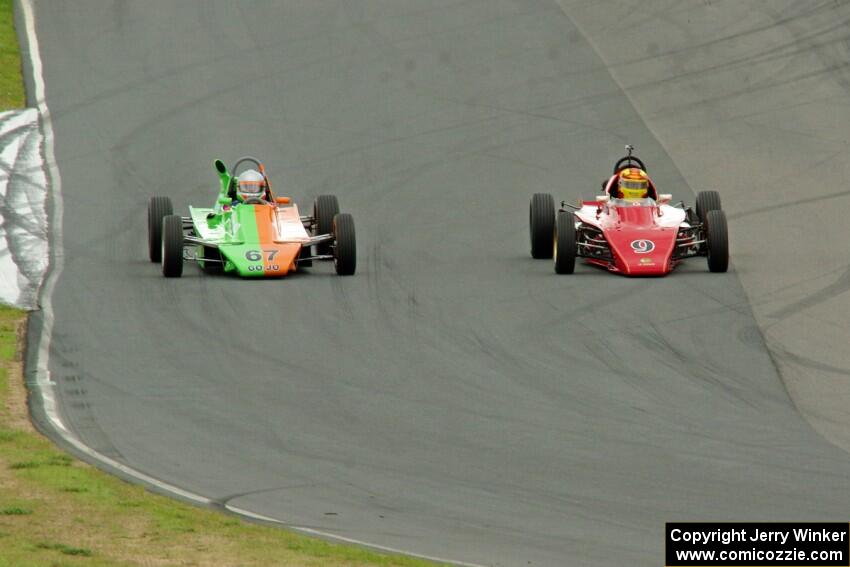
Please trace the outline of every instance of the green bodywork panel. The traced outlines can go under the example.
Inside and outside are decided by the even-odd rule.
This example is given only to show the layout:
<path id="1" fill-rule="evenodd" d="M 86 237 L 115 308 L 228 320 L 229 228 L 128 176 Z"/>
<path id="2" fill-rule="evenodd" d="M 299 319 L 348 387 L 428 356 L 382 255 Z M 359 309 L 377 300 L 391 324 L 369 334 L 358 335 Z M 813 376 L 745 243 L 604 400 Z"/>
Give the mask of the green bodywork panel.
<path id="1" fill-rule="evenodd" d="M 220 207 L 220 213 L 213 208 L 189 208 L 192 221 L 197 236 L 217 246 L 224 261 L 224 272 L 238 272 L 239 275 L 247 277 L 261 277 L 265 276 L 263 255 L 254 253 L 262 249 L 262 245 L 253 206 L 247 205 Z M 204 266 L 203 246 L 198 246 L 196 251 L 199 265 Z"/>
<path id="2" fill-rule="evenodd" d="M 223 262 L 223 272 L 236 272 L 244 277 L 282 276 L 296 268 L 296 260 L 301 251 L 302 243 L 309 238 L 299 221 L 296 208 L 279 209 L 279 205 L 271 203 L 257 204 L 235 203 L 228 193 L 232 183 L 237 180 L 229 174 L 222 160 L 216 160 L 215 165 L 219 176 L 220 186 L 215 205 L 211 208 L 190 207 L 189 210 L 195 236 L 209 244 L 196 246 L 196 257 L 200 266 L 205 267 L 205 250 L 214 253 L 217 248 Z M 281 224 L 279 214 L 284 215 L 289 222 Z M 282 226 L 289 227 L 284 232 L 285 238 L 281 235 Z M 293 234 L 292 225 L 298 226 Z"/>

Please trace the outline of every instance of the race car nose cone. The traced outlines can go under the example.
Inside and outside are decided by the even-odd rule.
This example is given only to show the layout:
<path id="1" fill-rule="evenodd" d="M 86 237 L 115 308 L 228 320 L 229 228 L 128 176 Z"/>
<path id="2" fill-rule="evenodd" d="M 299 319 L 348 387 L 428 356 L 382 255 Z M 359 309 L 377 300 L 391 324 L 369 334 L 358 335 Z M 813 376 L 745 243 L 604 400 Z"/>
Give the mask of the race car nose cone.
<path id="1" fill-rule="evenodd" d="M 655 276 L 666 275 L 672 267 L 671 260 L 677 231 L 666 228 L 653 228 L 631 229 L 625 228 L 618 231 L 612 232 L 609 238 L 609 242 L 615 257 L 615 264 L 618 270 L 626 275 L 645 276 Z"/>

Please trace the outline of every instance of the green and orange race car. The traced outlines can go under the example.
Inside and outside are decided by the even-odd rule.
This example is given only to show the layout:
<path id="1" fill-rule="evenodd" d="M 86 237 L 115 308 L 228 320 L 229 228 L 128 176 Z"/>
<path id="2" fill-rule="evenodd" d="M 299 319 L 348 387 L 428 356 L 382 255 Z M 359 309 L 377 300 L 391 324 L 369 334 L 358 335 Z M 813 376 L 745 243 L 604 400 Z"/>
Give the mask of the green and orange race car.
<path id="1" fill-rule="evenodd" d="M 174 216 L 172 202 L 168 196 L 153 196 L 148 203 L 148 241 L 150 262 L 160 262 L 164 277 L 181 277 L 184 261 L 195 261 L 207 273 L 234 273 L 244 277 L 279 277 L 312 265 L 312 261 L 333 261 L 337 275 L 353 275 L 356 268 L 356 248 L 354 223 L 351 214 L 340 213 L 337 197 L 333 195 L 320 195 L 314 202 L 312 214 L 304 215 L 288 197 L 274 197 L 263 164 L 255 158 L 249 156 L 238 159 L 230 173 L 222 160 L 215 160 L 215 167 L 220 179 L 220 191 L 214 208 L 189 207 L 189 217 Z M 245 164 L 254 166 L 237 174 L 239 168 Z"/>

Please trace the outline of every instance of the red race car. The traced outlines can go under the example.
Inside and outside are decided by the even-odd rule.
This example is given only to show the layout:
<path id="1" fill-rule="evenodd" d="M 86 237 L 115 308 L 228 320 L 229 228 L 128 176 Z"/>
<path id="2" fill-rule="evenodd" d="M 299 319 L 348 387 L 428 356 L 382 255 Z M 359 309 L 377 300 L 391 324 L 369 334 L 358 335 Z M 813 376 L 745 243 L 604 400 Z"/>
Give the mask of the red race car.
<path id="1" fill-rule="evenodd" d="M 604 193 L 592 201 L 580 201 L 579 207 L 562 204 L 556 215 L 554 199 L 551 194 L 540 193 L 533 195 L 530 206 L 531 255 L 535 258 L 554 258 L 554 270 L 560 274 L 573 274 L 577 257 L 583 257 L 589 263 L 617 273 L 634 276 L 664 276 L 687 257 L 706 256 L 710 272 L 727 272 L 729 257 L 727 223 L 717 191 L 697 192 L 695 209 L 681 202 L 671 206 L 671 194 L 658 194 L 642 160 L 632 154 L 634 146 L 626 145 L 627 155 L 616 162 L 612 176 L 603 185 Z"/>

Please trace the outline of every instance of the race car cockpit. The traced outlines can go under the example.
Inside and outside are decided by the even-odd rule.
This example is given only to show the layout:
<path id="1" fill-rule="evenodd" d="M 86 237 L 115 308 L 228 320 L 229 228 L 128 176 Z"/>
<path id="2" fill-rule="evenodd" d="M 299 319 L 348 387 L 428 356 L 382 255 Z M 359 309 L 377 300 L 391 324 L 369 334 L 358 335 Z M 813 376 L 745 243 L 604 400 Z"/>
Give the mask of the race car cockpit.
<path id="1" fill-rule="evenodd" d="M 236 191 L 236 197 L 239 202 L 248 204 L 253 203 L 269 202 L 268 188 L 265 176 L 259 172 L 253 169 L 248 169 L 243 172 L 235 179 Z"/>
<path id="2" fill-rule="evenodd" d="M 275 201 L 271 191 L 271 185 L 262 163 L 255 158 L 247 156 L 239 159 L 233 167 L 233 175 L 228 174 L 227 170 L 223 163 L 216 161 L 216 168 L 226 189 L 226 199 L 230 200 L 233 205 L 244 204 L 267 204 Z M 254 164 L 257 169 L 249 168 L 237 173 L 238 167 L 244 163 Z"/>
<path id="3" fill-rule="evenodd" d="M 626 145 L 627 155 L 620 159 L 615 164 L 612 177 L 603 183 L 604 192 L 612 199 L 625 199 L 629 200 L 650 198 L 654 200 L 658 198 L 654 184 L 647 174 L 645 165 L 638 157 L 631 155 L 634 149 L 633 145 Z"/>

